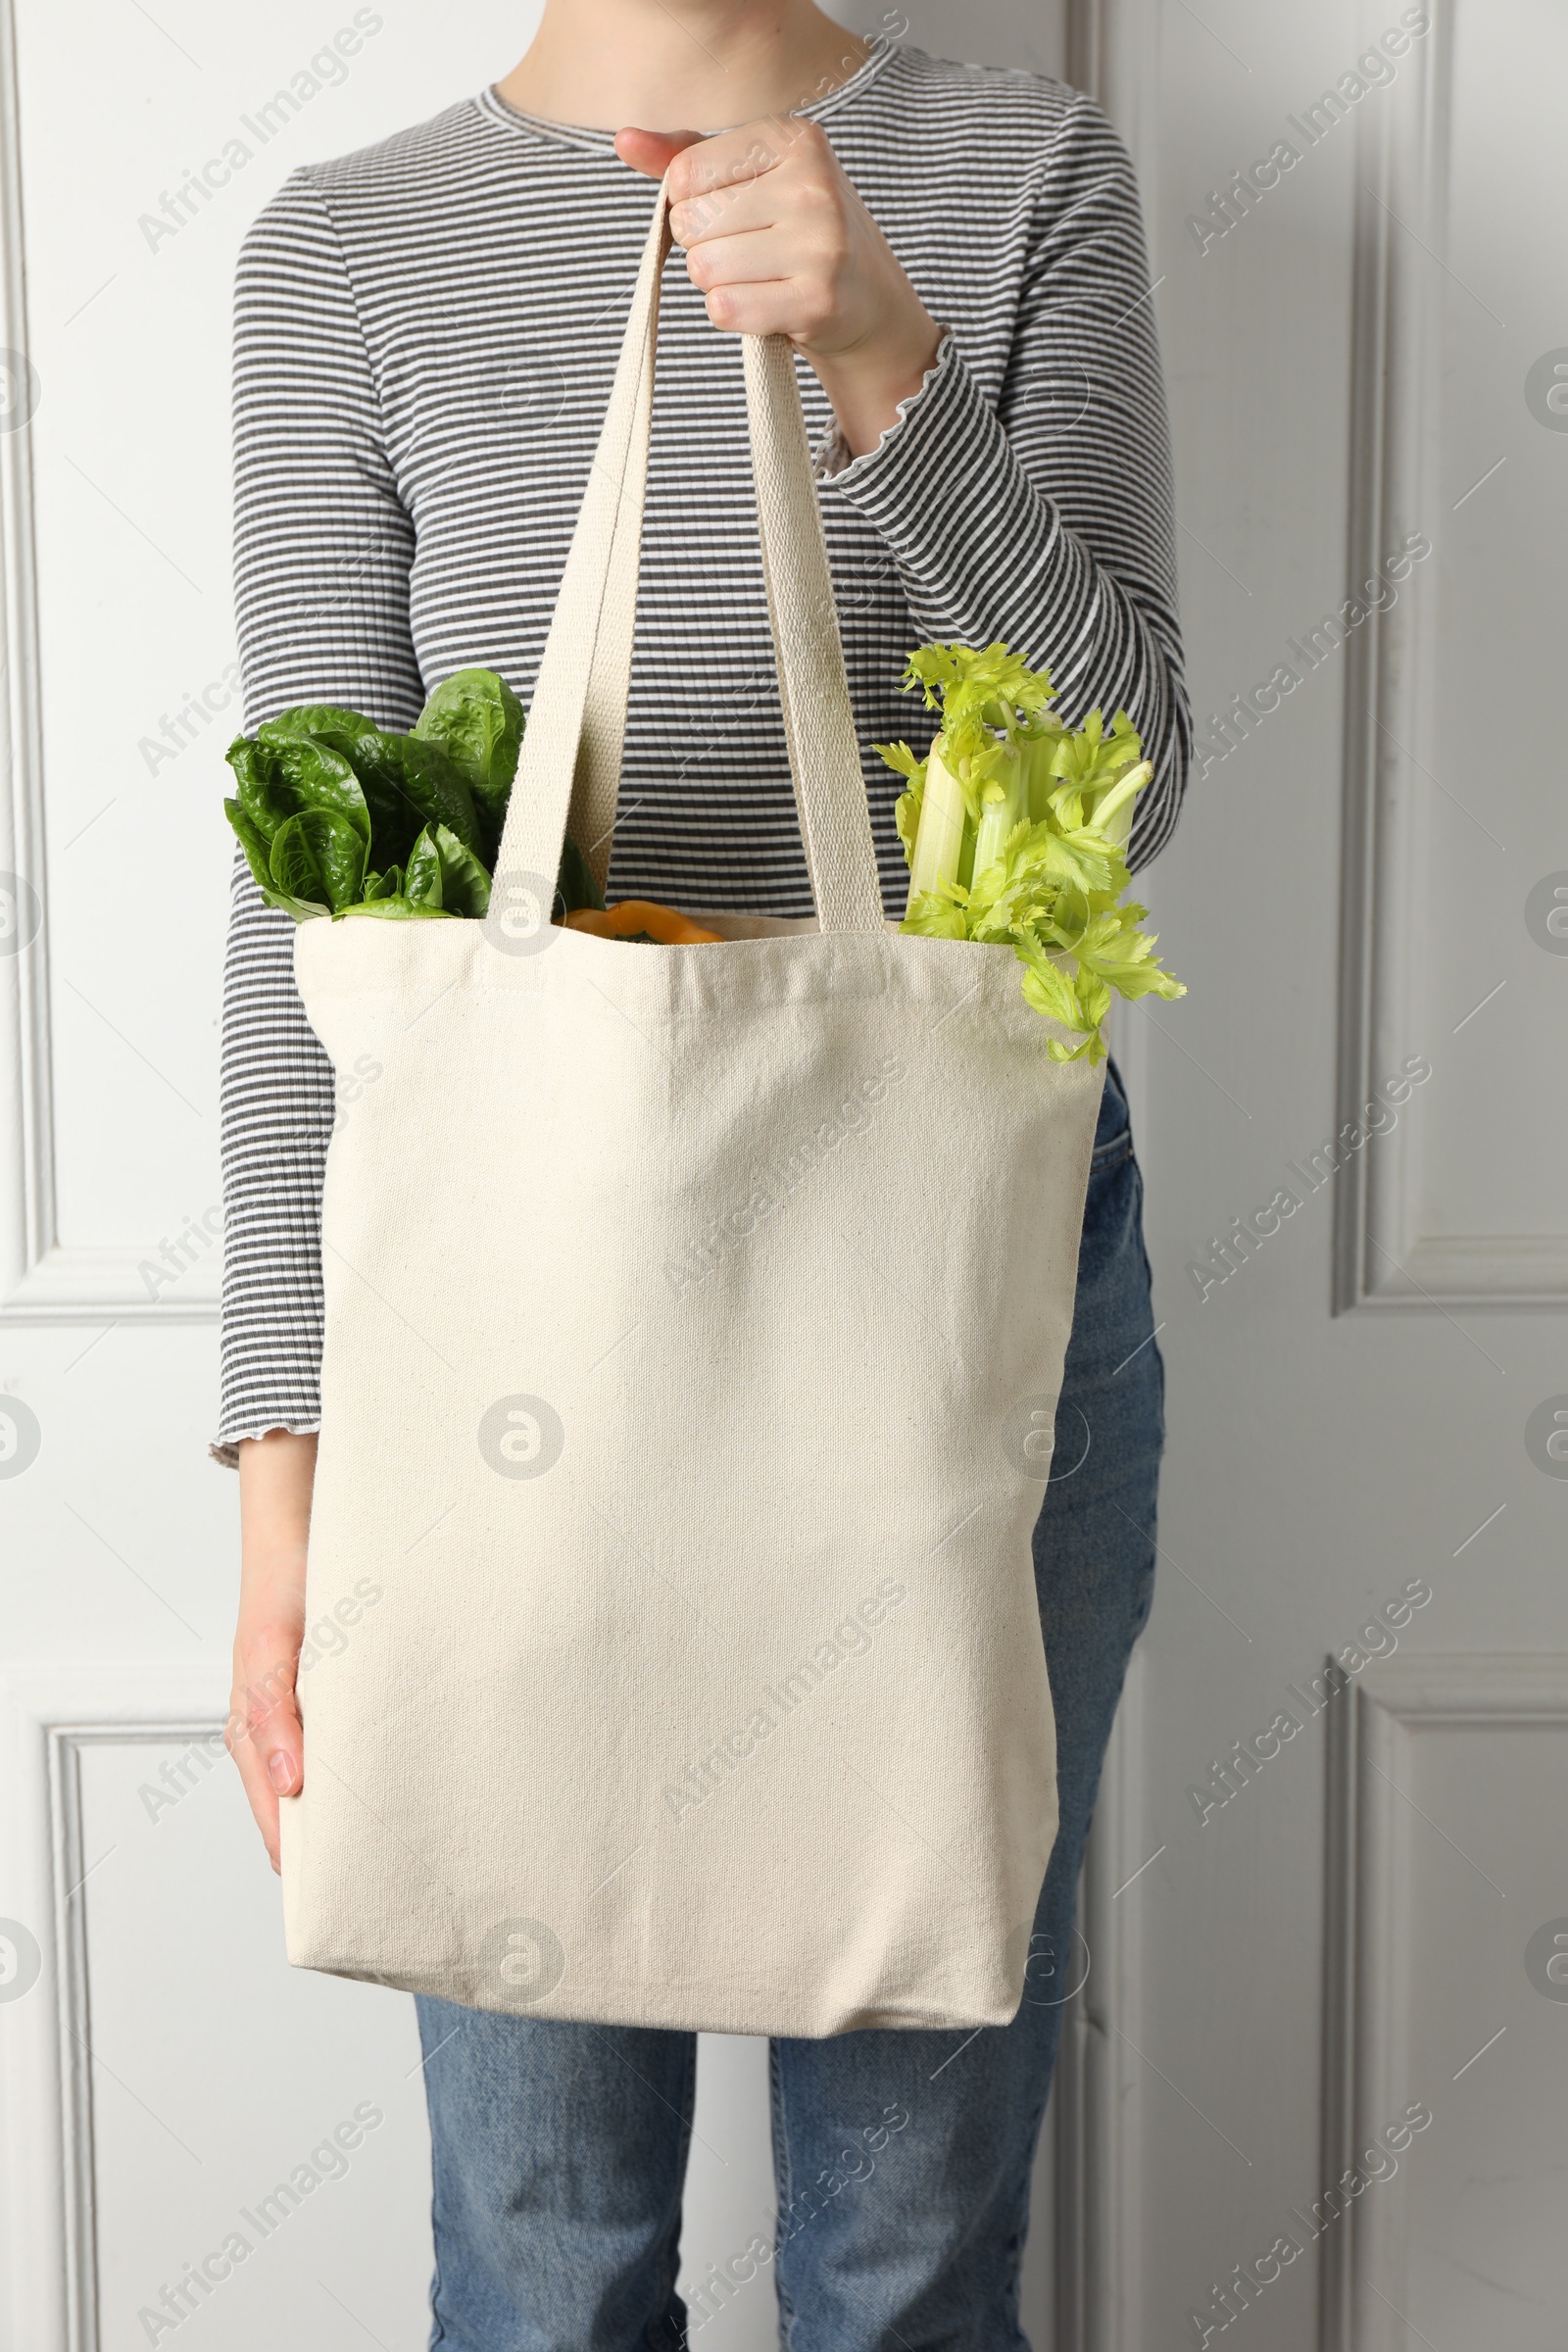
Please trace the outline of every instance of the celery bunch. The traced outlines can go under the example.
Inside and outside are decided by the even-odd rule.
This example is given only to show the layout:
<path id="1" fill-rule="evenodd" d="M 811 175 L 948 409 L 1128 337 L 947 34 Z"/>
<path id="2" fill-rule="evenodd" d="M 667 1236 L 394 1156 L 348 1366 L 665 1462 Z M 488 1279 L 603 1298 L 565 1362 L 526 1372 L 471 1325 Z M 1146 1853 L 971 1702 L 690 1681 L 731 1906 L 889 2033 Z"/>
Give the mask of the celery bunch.
<path id="1" fill-rule="evenodd" d="M 1134 799 L 1153 773 L 1126 712 L 1118 710 L 1108 731 L 1098 709 L 1074 731 L 1052 714 L 1049 672 L 1031 669 L 1000 642 L 978 651 L 962 645 L 927 645 L 910 656 L 903 684 L 923 689 L 926 708 L 942 711 L 942 726 L 923 760 L 905 743 L 874 746 L 887 764 L 909 779 L 895 813 L 911 873 L 904 932 L 1011 946 L 1025 967 L 1021 990 L 1028 1003 L 1081 1039 L 1073 1048 L 1052 1038 L 1048 1051 L 1056 1061 L 1104 1058 L 1102 1026 L 1112 996 L 1180 998 L 1186 991 L 1152 956 L 1156 935 L 1138 929 L 1148 909 L 1123 898 L 1131 882 L 1125 859 Z"/>

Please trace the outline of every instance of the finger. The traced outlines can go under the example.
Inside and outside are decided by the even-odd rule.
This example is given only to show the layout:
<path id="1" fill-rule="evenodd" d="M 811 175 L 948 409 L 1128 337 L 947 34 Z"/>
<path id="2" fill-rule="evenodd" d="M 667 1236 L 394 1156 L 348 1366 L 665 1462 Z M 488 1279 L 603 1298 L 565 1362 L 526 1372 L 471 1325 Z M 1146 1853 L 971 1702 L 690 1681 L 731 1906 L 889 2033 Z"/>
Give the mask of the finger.
<path id="1" fill-rule="evenodd" d="M 759 336 L 781 334 L 799 342 L 814 331 L 808 306 L 804 303 L 799 282 L 789 278 L 770 280 L 752 280 L 715 288 L 705 298 L 710 322 L 722 332 Z"/>
<path id="2" fill-rule="evenodd" d="M 684 149 L 703 140 L 703 133 L 693 130 L 658 132 L 628 125 L 615 135 L 614 148 L 617 155 L 634 170 L 656 179 L 662 179 L 673 158 Z"/>
<path id="3" fill-rule="evenodd" d="M 303 1727 L 298 1709 L 296 1687 L 298 1650 L 293 1638 L 251 1643 L 236 1661 L 235 1686 L 226 1739 L 275 1869 L 277 1865 L 277 1804 L 280 1797 L 298 1794 L 304 1784 Z"/>
<path id="4" fill-rule="evenodd" d="M 674 203 L 670 209 L 671 233 L 676 244 L 689 250 L 710 238 L 759 230 L 774 225 L 784 192 L 777 174 L 767 173 L 759 178 L 736 181 L 709 192 Z"/>
<path id="5" fill-rule="evenodd" d="M 799 237 L 771 226 L 741 234 L 719 235 L 701 241 L 688 252 L 687 272 L 693 283 L 706 294 L 719 288 L 800 277 L 804 258 Z"/>
<path id="6" fill-rule="evenodd" d="M 263 1840 L 273 1872 L 280 1874 L 278 1798 L 268 1780 L 260 1758 L 247 1739 L 242 1736 L 229 1741 L 230 1749 L 240 1776 L 246 1798 Z M 242 1713 L 242 1694 L 236 1694 L 236 1706 Z"/>
<path id="7" fill-rule="evenodd" d="M 668 167 L 671 202 L 691 200 L 740 182 L 756 180 L 777 166 L 804 141 L 821 138 L 815 125 L 785 117 L 763 119 L 687 146 Z"/>
<path id="8" fill-rule="evenodd" d="M 759 335 L 781 333 L 808 347 L 831 331 L 835 323 L 834 258 L 830 251 L 806 252 L 796 231 L 783 228 L 705 241 L 687 256 L 687 274 L 705 295 L 710 322 L 723 331 Z"/>

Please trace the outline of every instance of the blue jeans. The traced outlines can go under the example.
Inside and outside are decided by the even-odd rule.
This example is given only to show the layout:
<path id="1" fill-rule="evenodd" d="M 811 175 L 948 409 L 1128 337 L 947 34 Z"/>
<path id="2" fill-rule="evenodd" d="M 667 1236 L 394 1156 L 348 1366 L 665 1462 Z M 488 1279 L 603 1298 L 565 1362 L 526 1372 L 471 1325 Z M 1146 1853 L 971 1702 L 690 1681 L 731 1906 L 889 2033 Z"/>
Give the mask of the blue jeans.
<path id="1" fill-rule="evenodd" d="M 610 2029 L 482 2013 L 422 1996 L 417 2000 L 433 2143 L 434 2347 L 472 2352 L 674 2352 L 748 2282 L 770 2270 L 791 2352 L 1018 2352 L 1018 2285 L 1033 2162 L 1063 2013 L 1087 1962 L 1073 1928 L 1077 1881 L 1104 1750 L 1130 1652 L 1151 1608 L 1163 1388 L 1141 1227 L 1142 1184 L 1115 1064 L 1108 1069 L 1088 1191 L 1074 1320 L 1058 1408 L 1054 1470 L 1034 1538 L 1037 1586 L 1057 1732 L 1060 1826 L 1041 1895 L 1023 2002 L 1011 2025 L 971 2034 L 867 2030 L 821 2041 L 776 2038 L 770 2054 L 779 2212 L 776 2242 L 758 2236 L 684 2306 L 675 2289 L 681 2195 L 695 2086 L 696 2036 L 654 2030 Z"/>

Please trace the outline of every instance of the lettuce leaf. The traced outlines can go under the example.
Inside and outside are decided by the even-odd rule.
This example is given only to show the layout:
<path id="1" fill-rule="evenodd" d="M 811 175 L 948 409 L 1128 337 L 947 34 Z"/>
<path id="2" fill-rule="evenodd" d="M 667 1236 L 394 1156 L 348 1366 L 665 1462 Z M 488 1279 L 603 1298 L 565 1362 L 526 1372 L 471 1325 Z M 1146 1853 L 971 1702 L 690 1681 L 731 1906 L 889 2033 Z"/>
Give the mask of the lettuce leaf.
<path id="1" fill-rule="evenodd" d="M 480 847 L 480 830 L 468 785 L 438 745 L 372 729 L 356 736 L 334 738 L 335 751 L 350 763 L 358 779 L 372 821 L 372 849 L 377 859 L 386 864 L 405 861 L 419 833 L 429 824 L 444 823 L 466 848 L 476 854 Z"/>
<path id="2" fill-rule="evenodd" d="M 584 908 L 605 911 L 605 898 L 594 877 L 586 857 L 568 833 L 564 840 L 558 879 L 557 895 L 564 914 Z"/>
<path id="3" fill-rule="evenodd" d="M 457 915 L 482 920 L 488 909 L 492 880 L 478 858 L 443 824 L 437 823 L 431 832 L 440 865 L 441 883 L 440 903 L 445 909 Z"/>
<path id="4" fill-rule="evenodd" d="M 276 889 L 294 899 L 338 911 L 358 901 L 363 890 L 366 847 L 358 830 L 347 817 L 322 808 L 309 808 L 288 819 L 273 837 L 269 856 L 270 874 Z"/>
<path id="5" fill-rule="evenodd" d="M 354 826 L 368 850 L 371 838 L 371 818 L 355 768 L 341 752 L 317 736 L 293 733 L 270 722 L 258 730 L 257 747 L 268 767 L 273 798 L 287 801 L 291 815 L 314 809 L 341 816 Z"/>
<path id="6" fill-rule="evenodd" d="M 289 914 L 297 921 L 326 916 L 331 910 L 324 901 L 318 903 L 300 899 L 279 888 L 272 876 L 270 860 L 270 843 L 237 800 L 229 799 L 224 802 L 225 813 L 242 847 L 253 878 L 266 904 Z"/>
<path id="7" fill-rule="evenodd" d="M 341 920 L 357 917 L 456 919 L 448 909 L 426 904 L 416 904 L 404 896 L 385 896 L 372 901 L 363 901 L 342 910 Z"/>
<path id="8" fill-rule="evenodd" d="M 516 768 L 524 723 L 522 705 L 504 679 L 492 670 L 470 667 L 453 673 L 431 693 L 413 730 L 413 738 L 438 748 L 466 786 L 477 817 L 479 838 L 469 844 L 493 863 Z"/>

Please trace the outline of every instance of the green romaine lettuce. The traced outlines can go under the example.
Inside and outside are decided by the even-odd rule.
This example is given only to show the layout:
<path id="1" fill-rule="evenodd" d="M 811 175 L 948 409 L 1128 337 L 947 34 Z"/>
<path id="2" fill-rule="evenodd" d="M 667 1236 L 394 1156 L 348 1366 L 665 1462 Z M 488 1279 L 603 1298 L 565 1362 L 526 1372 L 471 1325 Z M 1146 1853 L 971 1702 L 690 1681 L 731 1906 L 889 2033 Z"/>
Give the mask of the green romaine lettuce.
<path id="1" fill-rule="evenodd" d="M 375 731 L 373 722 L 359 712 L 341 707 L 326 705 L 294 706 L 266 723 L 272 731 L 302 735 L 337 735 L 352 739 L 359 735 Z"/>
<path id="2" fill-rule="evenodd" d="M 253 878 L 267 905 L 290 914 L 297 921 L 329 914 L 330 910 L 325 902 L 311 902 L 298 899 L 278 887 L 270 872 L 269 840 L 236 800 L 228 799 L 223 804 L 230 824 L 241 844 Z"/>
<path id="3" fill-rule="evenodd" d="M 270 754 L 258 740 L 239 737 L 228 748 L 225 757 L 236 777 L 238 804 L 251 826 L 269 846 L 279 826 L 296 811 L 296 802 L 279 775 Z"/>
<path id="4" fill-rule="evenodd" d="M 285 894 L 308 904 L 323 904 L 332 911 L 339 911 L 360 900 L 365 874 L 365 842 L 349 818 L 324 808 L 308 808 L 285 821 L 271 841 L 269 863 L 274 886 Z"/>
<path id="5" fill-rule="evenodd" d="M 416 904 L 402 896 L 384 896 L 372 901 L 363 901 L 344 909 L 341 919 L 361 917 L 456 919 L 449 910 L 429 904 Z"/>
<path id="6" fill-rule="evenodd" d="M 525 714 L 514 693 L 496 672 L 480 667 L 456 671 L 431 693 L 412 732 L 416 739 L 438 747 L 466 783 L 478 817 L 480 840 L 472 844 L 493 863 L 517 764 Z"/>
<path id="7" fill-rule="evenodd" d="M 403 862 L 419 833 L 430 823 L 444 823 L 468 850 L 477 852 L 480 836 L 472 800 L 465 780 L 439 747 L 372 728 L 353 738 L 335 737 L 335 750 L 353 767 L 370 814 L 372 850 L 385 863 Z"/>
<path id="8" fill-rule="evenodd" d="M 443 911 L 481 920 L 489 907 L 490 878 L 481 863 L 446 826 L 438 823 L 423 829 L 410 851 L 401 893 L 410 906 Z"/>
<path id="9" fill-rule="evenodd" d="M 431 833 L 440 864 L 441 906 L 453 914 L 482 920 L 489 907 L 491 878 L 477 857 L 461 843 L 445 825 L 437 823 Z"/>
<path id="10" fill-rule="evenodd" d="M 354 769 L 340 752 L 318 737 L 294 733 L 270 723 L 260 728 L 256 739 L 257 768 L 265 769 L 267 805 L 291 816 L 311 808 L 343 816 L 357 829 L 368 849 L 371 838 L 370 814 Z M 245 801 L 245 778 L 241 775 L 241 800 Z"/>
<path id="11" fill-rule="evenodd" d="M 605 911 L 606 902 L 584 855 L 569 834 L 565 837 L 558 879 L 557 897 L 563 904 L 563 912 L 567 913 L 585 908 Z"/>
<path id="12" fill-rule="evenodd" d="M 226 757 L 236 778 L 236 796 L 223 805 L 266 903 L 300 919 L 371 911 L 393 918 L 420 913 L 482 919 L 488 908 L 491 868 L 514 773 L 524 720 L 520 703 L 497 673 L 469 668 L 455 674 L 431 695 L 412 736 L 384 730 L 359 710 L 327 703 L 295 706 L 230 745 Z M 605 905 L 578 847 L 568 838 L 563 850 L 560 890 L 567 909 Z"/>
<path id="13" fill-rule="evenodd" d="M 435 909 L 443 908 L 442 866 L 440 853 L 433 835 L 428 826 L 419 835 L 410 851 L 405 871 L 404 894 L 411 905 L 423 905 Z"/>

